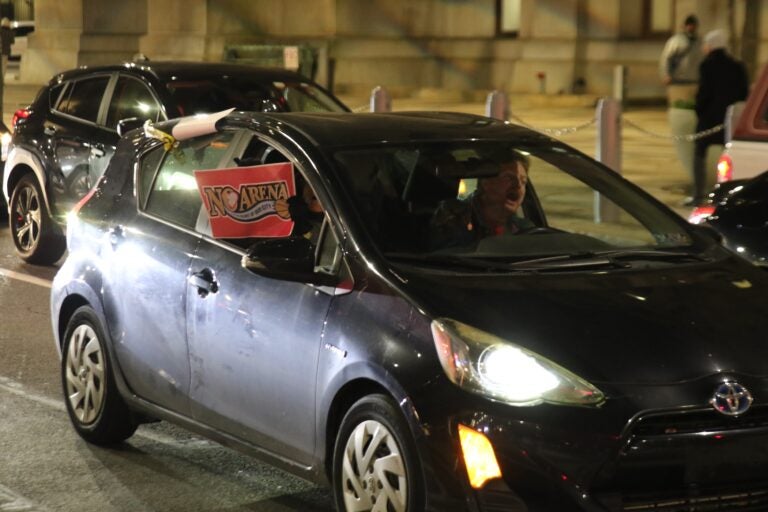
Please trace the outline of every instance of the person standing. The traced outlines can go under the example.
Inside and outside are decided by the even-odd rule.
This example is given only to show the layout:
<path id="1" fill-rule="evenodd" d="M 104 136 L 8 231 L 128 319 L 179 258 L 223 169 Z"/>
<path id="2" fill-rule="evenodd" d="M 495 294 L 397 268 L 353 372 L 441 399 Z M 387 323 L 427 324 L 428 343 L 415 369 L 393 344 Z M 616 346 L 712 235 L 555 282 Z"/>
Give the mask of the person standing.
<path id="1" fill-rule="evenodd" d="M 699 132 L 713 128 L 723 123 L 728 106 L 747 98 L 749 85 L 745 66 L 727 53 L 727 33 L 723 30 L 719 29 L 708 32 L 704 38 L 703 48 L 706 55 L 699 68 L 699 87 L 696 96 L 695 108 L 698 119 L 696 131 Z M 711 145 L 724 144 L 724 131 L 720 130 L 695 140 L 694 161 L 694 179 L 693 196 L 686 201 L 686 205 L 699 205 L 705 201 L 707 176 L 706 161 L 707 148 Z"/>
<path id="2" fill-rule="evenodd" d="M 697 32 L 699 23 L 697 17 L 691 14 L 685 18 L 682 32 L 675 34 L 667 40 L 661 55 L 659 63 L 659 70 L 662 82 L 667 86 L 667 95 L 670 108 L 676 100 L 693 101 L 697 86 L 699 66 L 702 59 L 702 51 L 701 42 Z"/>

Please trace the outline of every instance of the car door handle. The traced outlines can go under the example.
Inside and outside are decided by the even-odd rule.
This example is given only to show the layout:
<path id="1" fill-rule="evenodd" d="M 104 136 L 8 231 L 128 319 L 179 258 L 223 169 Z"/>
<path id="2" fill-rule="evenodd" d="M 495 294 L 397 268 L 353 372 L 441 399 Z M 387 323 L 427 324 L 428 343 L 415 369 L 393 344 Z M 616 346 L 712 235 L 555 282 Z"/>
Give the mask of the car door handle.
<path id="1" fill-rule="evenodd" d="M 91 147 L 90 152 L 91 156 L 96 158 L 100 158 L 104 156 L 105 154 L 103 147 L 104 146 L 98 145 L 100 146 L 95 146 Z"/>
<path id="2" fill-rule="evenodd" d="M 204 268 L 198 272 L 191 274 L 188 279 L 190 285 L 196 288 L 200 297 L 204 298 L 210 293 L 217 293 L 219 289 L 219 286 L 214 273 L 210 268 Z"/>

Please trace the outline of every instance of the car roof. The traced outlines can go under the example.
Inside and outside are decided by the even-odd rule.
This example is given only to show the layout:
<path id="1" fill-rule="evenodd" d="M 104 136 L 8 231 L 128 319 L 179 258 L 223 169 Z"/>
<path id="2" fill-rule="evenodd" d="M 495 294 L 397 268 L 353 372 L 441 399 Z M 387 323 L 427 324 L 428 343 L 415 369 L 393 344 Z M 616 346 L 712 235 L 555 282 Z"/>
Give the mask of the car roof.
<path id="1" fill-rule="evenodd" d="M 305 77 L 292 71 L 276 68 L 264 68 L 243 64 L 216 62 L 162 61 L 143 61 L 138 63 L 128 62 L 119 64 L 98 66 L 86 66 L 62 72 L 53 77 L 52 82 L 57 82 L 89 75 L 95 73 L 126 71 L 138 74 L 155 77 L 163 82 L 174 80 L 198 80 L 223 76 L 245 76 L 270 82 L 279 81 L 310 81 Z"/>
<path id="2" fill-rule="evenodd" d="M 355 146 L 377 144 L 405 144 L 416 141 L 463 140 L 483 139 L 490 140 L 507 140 L 511 137 L 518 138 L 522 137 L 539 140 L 552 140 L 527 128 L 478 115 L 450 112 L 420 112 L 330 114 L 326 113 L 290 113 L 268 114 L 272 119 L 284 125 L 289 125 L 301 132 L 322 146 Z"/>
<path id="3" fill-rule="evenodd" d="M 524 127 L 478 115 L 450 112 L 418 112 L 374 113 L 283 112 L 277 113 L 245 112 L 234 112 L 214 124 L 219 129 L 226 127 L 251 127 L 255 123 L 283 133 L 298 132 L 320 147 L 360 146 L 386 144 L 406 144 L 412 142 L 486 140 L 514 140 L 534 144 L 562 145 L 549 137 Z M 159 123 L 156 128 L 171 134 L 175 125 L 193 119 L 189 117 Z M 222 113 L 209 115 L 220 117 Z"/>

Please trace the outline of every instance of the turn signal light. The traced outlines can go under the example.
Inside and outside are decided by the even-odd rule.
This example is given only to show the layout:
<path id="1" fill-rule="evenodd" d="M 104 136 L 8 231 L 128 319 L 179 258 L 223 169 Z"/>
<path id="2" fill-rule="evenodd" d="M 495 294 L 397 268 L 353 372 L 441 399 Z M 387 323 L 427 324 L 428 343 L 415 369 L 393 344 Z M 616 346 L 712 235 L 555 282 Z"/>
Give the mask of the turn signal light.
<path id="1" fill-rule="evenodd" d="M 488 438 L 481 433 L 469 427 L 459 424 L 458 428 L 463 457 L 467 471 L 470 484 L 474 489 L 479 489 L 483 487 L 488 480 L 502 477 L 501 472 L 492 446 Z"/>
<path id="2" fill-rule="evenodd" d="M 717 182 L 720 183 L 726 182 L 732 180 L 733 172 L 733 167 L 732 160 L 730 156 L 726 154 L 722 154 L 719 159 L 717 165 Z"/>

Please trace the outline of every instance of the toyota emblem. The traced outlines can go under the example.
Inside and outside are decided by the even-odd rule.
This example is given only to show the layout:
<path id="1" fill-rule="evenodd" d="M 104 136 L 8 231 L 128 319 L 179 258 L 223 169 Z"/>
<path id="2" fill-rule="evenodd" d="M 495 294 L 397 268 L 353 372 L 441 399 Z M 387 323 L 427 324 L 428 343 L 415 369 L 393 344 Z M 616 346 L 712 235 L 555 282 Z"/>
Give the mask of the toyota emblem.
<path id="1" fill-rule="evenodd" d="M 725 382 L 717 388 L 710 402 L 713 407 L 719 412 L 728 416 L 737 416 L 746 412 L 750 407 L 753 401 L 751 393 L 743 386 L 736 382 Z"/>

